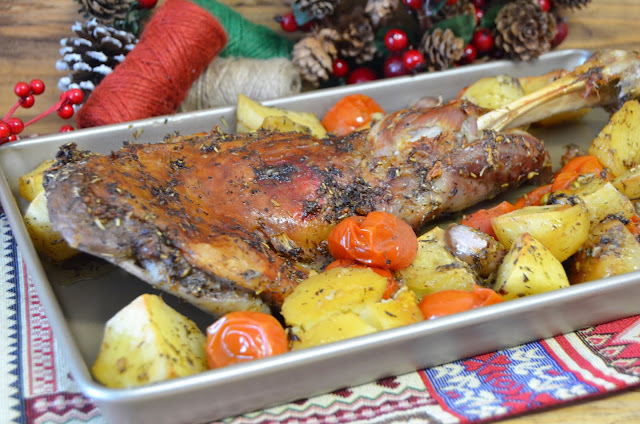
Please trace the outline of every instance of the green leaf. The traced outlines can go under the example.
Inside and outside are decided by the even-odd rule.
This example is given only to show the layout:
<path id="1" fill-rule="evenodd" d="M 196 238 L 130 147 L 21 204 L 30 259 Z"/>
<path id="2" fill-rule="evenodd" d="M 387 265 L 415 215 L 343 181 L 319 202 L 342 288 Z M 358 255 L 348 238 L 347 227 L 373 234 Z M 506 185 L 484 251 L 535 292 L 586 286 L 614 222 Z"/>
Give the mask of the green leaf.
<path id="1" fill-rule="evenodd" d="M 466 45 L 470 42 L 476 29 L 476 17 L 470 14 L 460 15 L 440 21 L 433 25 L 432 30 L 436 28 L 451 29 L 454 35 L 463 39 Z"/>
<path id="2" fill-rule="evenodd" d="M 488 8 L 486 11 L 480 22 L 480 27 L 485 28 L 491 29 L 495 27 L 495 20 L 499 12 L 505 5 L 501 4 Z"/>
<path id="3" fill-rule="evenodd" d="M 433 1 L 429 3 L 429 9 L 432 15 L 436 14 L 445 6 L 447 2 L 446 0 L 441 0 L 443 1 Z"/>

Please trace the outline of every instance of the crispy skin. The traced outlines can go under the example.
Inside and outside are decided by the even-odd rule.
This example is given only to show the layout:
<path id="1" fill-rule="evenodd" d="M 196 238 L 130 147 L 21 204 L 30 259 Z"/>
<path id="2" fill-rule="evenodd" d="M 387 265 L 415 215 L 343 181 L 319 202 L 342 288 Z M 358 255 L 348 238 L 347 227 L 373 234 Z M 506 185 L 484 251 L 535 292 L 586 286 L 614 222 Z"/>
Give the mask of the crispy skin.
<path id="1" fill-rule="evenodd" d="M 458 211 L 491 197 L 549 169 L 549 156 L 542 142 L 523 132 L 474 134 L 474 124 L 479 111 L 469 103 L 457 102 L 433 109 L 410 109 L 390 114 L 370 130 L 339 138 L 318 139 L 297 133 L 266 133 L 231 135 L 215 132 L 156 144 L 128 145 L 109 155 L 85 154 L 71 145 L 61 149 L 57 170 L 45 182 L 52 222 L 71 245 L 120 265 L 152 284 L 184 298 L 217 315 L 235 309 L 265 309 L 262 301 L 275 308 L 311 270 L 319 270 L 330 261 L 325 242 L 330 229 L 345 216 L 381 210 L 395 214 L 417 228 L 444 212 Z"/>

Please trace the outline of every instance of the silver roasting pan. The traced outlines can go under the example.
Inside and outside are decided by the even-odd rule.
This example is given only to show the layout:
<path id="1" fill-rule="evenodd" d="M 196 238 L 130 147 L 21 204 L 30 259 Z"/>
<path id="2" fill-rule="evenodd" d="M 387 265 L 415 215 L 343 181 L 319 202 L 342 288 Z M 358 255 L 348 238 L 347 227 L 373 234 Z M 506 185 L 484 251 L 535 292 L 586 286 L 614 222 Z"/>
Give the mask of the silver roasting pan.
<path id="1" fill-rule="evenodd" d="M 119 148 L 124 141 L 155 142 L 176 131 L 185 134 L 209 130 L 217 124 L 231 132 L 235 127 L 235 107 L 226 107 L 26 139 L 0 146 L 0 198 L 59 345 L 81 390 L 99 406 L 105 418 L 111 423 L 187 423 L 211 421 L 378 379 L 444 363 L 640 313 L 640 271 L 525 298 L 361 337 L 141 387 L 126 389 L 109 389 L 95 381 L 89 371 L 99 349 L 105 322 L 137 296 L 146 292 L 156 293 L 151 287 L 117 268 L 96 262 L 90 265 L 77 264 L 75 268 L 54 265 L 37 255 L 23 222 L 22 215 L 27 205 L 19 196 L 17 180 L 45 159 L 53 158 L 59 147 L 68 142 L 76 142 L 80 148 L 105 153 Z M 528 64 L 503 61 L 462 67 L 452 70 L 384 80 L 369 83 L 315 91 L 264 103 L 292 109 L 315 112 L 320 117 L 338 100 L 347 94 L 358 92 L 372 96 L 388 111 L 399 110 L 425 94 L 451 99 L 460 89 L 484 76 L 507 74 L 515 76 L 538 75 L 559 68 L 571 68 L 584 62 L 590 52 L 567 50 L 552 52 Z M 578 123 L 533 131 L 548 144 L 556 167 L 566 144 L 575 143 L 586 146 L 606 123 L 607 114 L 594 110 Z M 195 321 L 203 330 L 213 318 L 165 294 L 168 303 Z"/>

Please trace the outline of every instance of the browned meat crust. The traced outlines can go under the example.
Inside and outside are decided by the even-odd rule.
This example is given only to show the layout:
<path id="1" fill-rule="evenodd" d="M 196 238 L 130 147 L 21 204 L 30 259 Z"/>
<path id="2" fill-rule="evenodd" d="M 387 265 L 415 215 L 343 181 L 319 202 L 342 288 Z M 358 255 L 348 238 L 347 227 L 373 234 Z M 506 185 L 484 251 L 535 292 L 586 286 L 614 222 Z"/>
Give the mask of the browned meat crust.
<path id="1" fill-rule="evenodd" d="M 331 227 L 344 217 L 381 209 L 399 216 L 416 228 L 444 212 L 458 211 L 517 185 L 549 168 L 549 157 L 542 142 L 523 132 L 475 134 L 474 125 L 478 110 L 468 103 L 457 102 L 437 108 L 404 110 L 388 116 L 370 130 L 341 138 L 318 139 L 297 133 L 267 133 L 232 135 L 215 132 L 157 144 L 129 145 L 109 155 L 83 154 L 70 145 L 62 149 L 57 172 L 45 181 L 52 222 L 70 244 L 130 269 L 143 279 L 217 314 L 251 304 L 256 308 L 263 308 L 262 301 L 277 308 L 299 281 L 331 260 L 324 244 Z"/>

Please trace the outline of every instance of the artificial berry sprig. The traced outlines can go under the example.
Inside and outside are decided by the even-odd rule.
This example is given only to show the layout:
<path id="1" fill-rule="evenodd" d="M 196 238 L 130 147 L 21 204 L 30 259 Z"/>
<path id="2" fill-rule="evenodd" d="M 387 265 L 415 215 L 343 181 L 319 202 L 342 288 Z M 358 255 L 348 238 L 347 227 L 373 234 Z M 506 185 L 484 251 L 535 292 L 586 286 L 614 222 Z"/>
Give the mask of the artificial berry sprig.
<path id="1" fill-rule="evenodd" d="M 17 140 L 18 136 L 26 127 L 55 112 L 63 119 L 70 119 L 74 114 L 74 110 L 73 105 L 79 105 L 84 99 L 84 93 L 79 89 L 71 89 L 62 93 L 59 101 L 37 116 L 24 124 L 20 118 L 12 117 L 13 113 L 21 106 L 24 108 L 29 108 L 33 106 L 35 102 L 34 96 L 42 94 L 46 88 L 42 80 L 34 79 L 28 84 L 24 82 L 18 82 L 14 87 L 14 92 L 19 98 L 17 102 L 8 112 L 0 122 L 0 144 L 11 141 Z M 62 132 L 73 130 L 73 126 L 65 125 L 59 130 Z"/>

